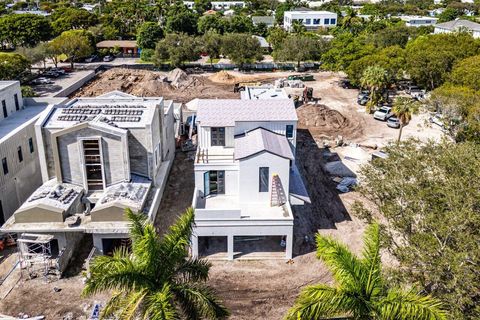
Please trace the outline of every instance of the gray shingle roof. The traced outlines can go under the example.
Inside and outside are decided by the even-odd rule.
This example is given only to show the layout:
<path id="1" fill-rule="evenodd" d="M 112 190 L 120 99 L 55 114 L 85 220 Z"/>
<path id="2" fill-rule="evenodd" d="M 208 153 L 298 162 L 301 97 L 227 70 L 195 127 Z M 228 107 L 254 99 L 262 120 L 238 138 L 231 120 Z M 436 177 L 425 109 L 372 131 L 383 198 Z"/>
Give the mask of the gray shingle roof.
<path id="1" fill-rule="evenodd" d="M 293 160 L 294 159 L 290 144 L 285 136 L 273 132 L 262 128 L 257 128 L 241 136 L 235 137 L 235 159 L 238 160 L 251 156 L 263 151 L 266 151 L 279 156 L 282 157 Z"/>
<path id="2" fill-rule="evenodd" d="M 252 21 L 254 25 L 261 23 L 263 23 L 267 25 L 273 25 L 274 23 L 274 17 L 272 16 L 252 16 Z"/>
<path id="3" fill-rule="evenodd" d="M 448 22 L 440 23 L 436 24 L 435 27 L 450 30 L 457 30 L 460 28 L 466 28 L 473 31 L 480 31 L 480 24 L 467 20 L 453 20 Z"/>
<path id="4" fill-rule="evenodd" d="M 293 101 L 289 99 L 265 100 L 214 99 L 213 99 L 198 99 L 197 120 L 200 126 L 212 127 L 217 126 L 235 126 L 235 121 L 296 121 L 298 120 Z"/>

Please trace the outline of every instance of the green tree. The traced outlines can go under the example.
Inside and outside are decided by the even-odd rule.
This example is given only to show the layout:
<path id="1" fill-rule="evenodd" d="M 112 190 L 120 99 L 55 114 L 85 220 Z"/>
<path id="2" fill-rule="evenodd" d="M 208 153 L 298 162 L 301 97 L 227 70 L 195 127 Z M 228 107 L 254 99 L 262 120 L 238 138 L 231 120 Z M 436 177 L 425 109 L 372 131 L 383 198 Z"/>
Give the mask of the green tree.
<path id="1" fill-rule="evenodd" d="M 448 7 L 450 8 L 446 8 L 443 12 L 438 15 L 438 21 L 439 23 L 444 22 L 446 22 L 454 20 L 459 17 L 462 13 L 458 10 L 454 8 Z"/>
<path id="2" fill-rule="evenodd" d="M 49 44 L 49 51 L 53 54 L 57 56 L 61 54 L 65 54 L 70 61 L 72 70 L 74 67 L 74 63 L 76 59 L 88 56 L 94 52 L 94 48 L 93 48 L 89 38 L 87 32 L 83 30 L 73 30 L 69 31 L 65 31 L 59 36 L 52 40 Z"/>
<path id="3" fill-rule="evenodd" d="M 480 42 L 474 39 L 471 35 L 464 33 L 458 34 L 437 34 L 419 37 L 407 44 L 406 49 L 406 71 L 415 82 L 429 89 L 433 89 L 441 85 L 447 80 L 449 73 L 452 69 L 455 62 L 474 55 L 478 54 L 480 49 Z"/>
<path id="4" fill-rule="evenodd" d="M 202 36 L 200 42 L 201 42 L 202 52 L 208 54 L 209 58 L 211 64 L 213 64 L 213 59 L 215 59 L 219 58 L 222 46 L 222 42 L 223 38 L 222 35 L 221 35 L 214 30 L 209 30 Z"/>
<path id="5" fill-rule="evenodd" d="M 284 29 L 281 27 L 273 27 L 269 29 L 267 39 L 268 43 L 272 46 L 273 50 L 278 50 L 283 42 L 287 37 L 288 36 L 288 32 Z"/>
<path id="6" fill-rule="evenodd" d="M 198 33 L 203 34 L 211 30 L 213 30 L 219 33 L 219 34 L 223 34 L 225 31 L 226 27 L 226 23 L 225 21 L 220 14 L 216 14 L 214 15 L 205 15 L 199 18 L 197 27 L 198 31 Z"/>
<path id="7" fill-rule="evenodd" d="M 46 49 L 47 45 L 46 43 L 41 43 L 36 46 L 32 48 L 26 47 L 18 47 L 15 52 L 22 55 L 28 59 L 32 65 L 35 64 L 39 63 L 43 63 L 43 67 L 46 68 L 46 60 L 48 56 L 47 55 Z"/>
<path id="8" fill-rule="evenodd" d="M 263 57 L 262 49 L 261 49 L 259 41 L 255 38 L 248 34 L 237 34 L 233 33 L 224 35 L 221 52 L 229 58 L 233 63 L 238 64 L 242 68 L 245 63 L 251 63 L 262 59 Z"/>
<path id="9" fill-rule="evenodd" d="M 0 80 L 21 80 L 25 74 L 30 68 L 30 62 L 22 55 L 15 53 L 0 53 Z"/>
<path id="10" fill-rule="evenodd" d="M 314 38 L 306 36 L 295 35 L 291 35 L 286 38 L 278 49 L 273 52 L 273 56 L 275 60 L 284 61 L 295 61 L 299 68 L 302 61 L 314 61 L 319 59 L 322 53 L 324 53 L 327 49 L 327 42 L 321 39 Z"/>
<path id="11" fill-rule="evenodd" d="M 449 82 L 459 86 L 464 86 L 469 87 L 477 91 L 480 91 L 480 55 L 475 55 L 477 56 L 470 57 L 460 61 L 454 66 L 449 78 Z"/>
<path id="12" fill-rule="evenodd" d="M 157 43 L 165 35 L 162 29 L 157 23 L 151 22 L 144 22 L 137 30 L 137 44 L 139 48 L 146 49 L 144 48 L 150 49 L 154 49 Z"/>
<path id="13" fill-rule="evenodd" d="M 346 246 L 331 237 L 317 235 L 317 257 L 323 261 L 332 273 L 336 283 L 334 287 L 322 284 L 308 286 L 302 291 L 293 308 L 289 311 L 287 319 L 297 320 L 306 319 L 319 319 L 328 317 L 345 316 L 351 319 L 394 319 L 417 320 L 437 320 L 446 319 L 446 315 L 439 301 L 429 296 L 423 296 L 411 290 L 404 290 L 400 288 L 388 286 L 387 282 L 382 275 L 380 248 L 380 230 L 378 224 L 372 224 L 367 228 L 364 238 L 364 247 L 361 259 L 352 253 Z"/>
<path id="14" fill-rule="evenodd" d="M 183 34 L 168 33 L 166 37 L 157 44 L 155 51 L 154 62 L 158 65 L 166 61 L 170 62 L 172 66 L 179 67 L 185 62 L 193 61 L 198 59 L 199 55 L 199 48 L 197 40 L 193 37 L 182 33 Z"/>
<path id="15" fill-rule="evenodd" d="M 370 99 L 366 106 L 367 112 L 371 112 L 372 108 L 377 105 L 381 97 L 381 94 L 387 83 L 387 74 L 385 69 L 381 67 L 377 66 L 370 66 L 365 69 L 362 75 L 361 82 L 361 87 L 369 89 L 370 93 Z"/>
<path id="16" fill-rule="evenodd" d="M 355 36 L 350 33 L 345 32 L 338 35 L 330 41 L 330 49 L 322 56 L 323 66 L 326 69 L 335 71 L 346 70 L 352 62 L 375 52 L 375 47 L 370 44 L 364 44 L 364 36 Z"/>
<path id="17" fill-rule="evenodd" d="M 197 30 L 197 26 L 198 16 L 181 3 L 180 4 L 176 4 L 169 9 L 168 14 L 166 18 L 166 29 L 170 32 L 182 33 L 186 33 L 191 35 L 196 34 Z"/>
<path id="18" fill-rule="evenodd" d="M 204 12 L 209 10 L 212 8 L 211 1 L 209 0 L 194 0 L 194 8 L 199 14 L 203 14 Z"/>
<path id="19" fill-rule="evenodd" d="M 46 41 L 50 38 L 52 30 L 51 26 L 47 18 L 33 14 L 11 14 L 0 17 L 0 42 L 2 47 L 9 46 L 14 47 L 18 46 L 29 47 L 33 47 L 42 41 Z"/>
<path id="20" fill-rule="evenodd" d="M 234 15 L 234 16 L 230 18 L 226 24 L 226 30 L 231 33 L 250 33 L 252 32 L 254 28 L 253 23 L 250 17 L 241 15 Z"/>
<path id="21" fill-rule="evenodd" d="M 389 145 L 385 150 L 388 154 L 388 159 L 376 159 L 361 170 L 362 182 L 357 190 L 369 199 L 382 216 L 382 221 L 385 225 L 385 241 L 388 250 L 398 262 L 397 273 L 391 280 L 415 285 L 443 301 L 452 319 L 460 319 L 471 320 L 480 318 L 480 309 L 478 303 L 480 296 L 480 274 L 477 269 L 480 262 L 480 251 L 478 250 L 480 221 L 480 169 L 479 164 L 480 145 L 471 142 L 455 143 L 447 141 L 436 143 L 432 141 L 424 142 L 412 139 Z"/>
<path id="22" fill-rule="evenodd" d="M 412 117 L 412 115 L 418 113 L 419 108 L 418 103 L 409 97 L 397 97 L 394 101 L 392 111 L 399 120 L 400 126 L 398 138 L 398 143 L 401 139 L 402 131 L 404 126 L 408 124 Z"/>
<path id="23" fill-rule="evenodd" d="M 96 15 L 87 11 L 87 10 L 76 8 L 69 7 L 71 8 L 64 8 L 55 10 L 51 17 L 52 21 L 52 26 L 56 35 L 60 34 L 65 31 L 80 29 L 86 29 L 97 24 L 98 20 Z"/>
<path id="24" fill-rule="evenodd" d="M 90 271 L 91 276 L 87 279 L 83 294 L 88 295 L 113 290 L 113 294 L 102 312 L 102 317 L 109 317 L 115 315 L 120 319 L 135 319 L 140 318 L 153 320 L 184 319 L 222 319 L 228 316 L 228 311 L 220 302 L 211 288 L 205 284 L 208 279 L 208 274 L 211 264 L 205 260 L 192 259 L 188 257 L 188 247 L 194 221 L 194 211 L 190 208 L 184 213 L 161 239 L 152 223 L 147 221 L 146 215 L 132 213 L 130 209 L 125 210 L 131 224 L 130 235 L 132 242 L 131 251 L 126 248 L 121 248 L 114 252 L 113 256 L 100 256 L 95 258 L 91 264 Z"/>

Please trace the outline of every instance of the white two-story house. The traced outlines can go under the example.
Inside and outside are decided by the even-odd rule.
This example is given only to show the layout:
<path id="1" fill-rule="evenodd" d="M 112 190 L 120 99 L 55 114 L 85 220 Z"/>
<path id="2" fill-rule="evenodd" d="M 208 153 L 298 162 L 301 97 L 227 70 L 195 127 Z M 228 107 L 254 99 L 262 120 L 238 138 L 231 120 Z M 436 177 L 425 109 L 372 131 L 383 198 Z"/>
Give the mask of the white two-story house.
<path id="1" fill-rule="evenodd" d="M 195 188 L 192 205 L 195 210 L 195 224 L 192 239 L 192 256 L 207 255 L 215 252 L 213 247 L 218 244 L 223 257 L 229 259 L 258 250 L 279 252 L 281 257 L 292 258 L 293 229 L 294 219 L 290 204 L 302 204 L 309 200 L 301 178 L 295 166 L 295 155 L 297 116 L 293 102 L 289 99 L 243 100 L 217 99 L 215 100 L 199 100 L 197 112 L 198 146 L 195 162 Z"/>

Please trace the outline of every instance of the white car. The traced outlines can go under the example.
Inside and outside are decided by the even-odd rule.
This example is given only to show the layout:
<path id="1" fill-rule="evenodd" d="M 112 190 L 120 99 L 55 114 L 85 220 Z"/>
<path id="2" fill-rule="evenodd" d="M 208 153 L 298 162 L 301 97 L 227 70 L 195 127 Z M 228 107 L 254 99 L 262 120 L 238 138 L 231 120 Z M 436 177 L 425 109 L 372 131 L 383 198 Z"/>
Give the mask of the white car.
<path id="1" fill-rule="evenodd" d="M 115 57 L 111 56 L 108 55 L 104 57 L 103 60 L 105 62 L 109 62 L 114 60 L 114 58 Z"/>
<path id="2" fill-rule="evenodd" d="M 391 107 L 382 106 L 379 110 L 375 111 L 374 115 L 373 115 L 375 119 L 383 121 L 385 121 L 392 116 L 393 116 L 392 109 Z"/>
<path id="3" fill-rule="evenodd" d="M 49 79 L 44 77 L 41 77 L 37 78 L 31 81 L 32 84 L 40 85 L 41 84 L 49 84 L 54 83 Z"/>

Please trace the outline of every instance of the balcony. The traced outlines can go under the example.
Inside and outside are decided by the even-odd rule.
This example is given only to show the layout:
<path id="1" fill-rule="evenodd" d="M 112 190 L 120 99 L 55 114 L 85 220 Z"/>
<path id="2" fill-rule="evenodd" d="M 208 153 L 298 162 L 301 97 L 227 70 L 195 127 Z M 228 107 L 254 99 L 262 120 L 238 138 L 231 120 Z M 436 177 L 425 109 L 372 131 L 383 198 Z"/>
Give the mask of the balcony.
<path id="1" fill-rule="evenodd" d="M 205 148 L 207 149 L 198 148 L 195 160 L 195 164 L 221 164 L 228 163 L 230 164 L 235 162 L 234 153 L 234 148 L 216 147 Z"/>
<path id="2" fill-rule="evenodd" d="M 237 195 L 219 195 L 203 197 L 203 192 L 195 188 L 192 206 L 195 210 L 195 218 L 196 222 L 203 221 L 242 221 L 246 223 L 255 221 L 255 224 L 261 221 L 277 221 L 281 223 L 288 221 L 293 221 L 293 215 L 290 206 L 288 202 L 281 206 L 272 206 L 268 203 L 264 204 L 258 203 L 240 203 Z"/>

